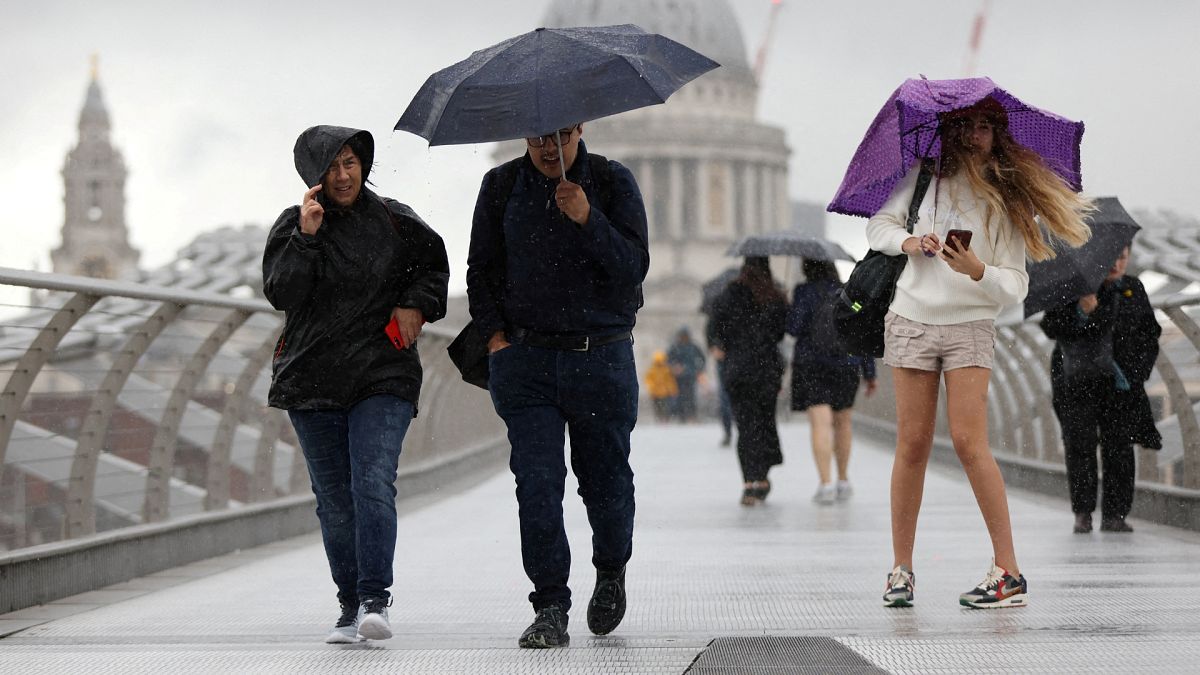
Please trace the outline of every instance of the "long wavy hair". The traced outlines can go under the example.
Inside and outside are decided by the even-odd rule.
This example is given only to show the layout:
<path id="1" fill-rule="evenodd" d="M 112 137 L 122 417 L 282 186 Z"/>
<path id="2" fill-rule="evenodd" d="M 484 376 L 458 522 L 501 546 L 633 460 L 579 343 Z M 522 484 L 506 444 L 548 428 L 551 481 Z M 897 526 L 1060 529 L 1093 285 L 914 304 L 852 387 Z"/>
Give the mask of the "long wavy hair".
<path id="1" fill-rule="evenodd" d="M 1055 257 L 1055 251 L 1044 235 L 1043 228 L 1053 237 L 1076 248 L 1089 240 L 1092 231 L 1085 220 L 1096 208 L 1092 200 L 1073 191 L 1067 183 L 1050 169 L 1038 154 L 1015 141 L 1010 132 L 1006 111 L 995 99 L 988 97 L 971 107 L 944 115 L 939 125 L 942 149 L 939 176 L 947 178 L 963 172 L 974 192 L 987 203 L 985 229 L 989 228 L 993 213 L 1005 215 L 1024 239 L 1028 256 L 1037 262 Z M 991 155 L 982 167 L 970 158 L 972 152 L 963 130 L 981 114 L 991 123 L 993 130 L 993 147 Z"/>
<path id="2" fill-rule="evenodd" d="M 786 303 L 786 297 L 781 289 L 775 281 L 770 270 L 768 258 L 764 257 L 751 256 L 745 258 L 744 263 L 736 280 L 749 288 L 756 304 L 764 306 L 772 302 Z"/>

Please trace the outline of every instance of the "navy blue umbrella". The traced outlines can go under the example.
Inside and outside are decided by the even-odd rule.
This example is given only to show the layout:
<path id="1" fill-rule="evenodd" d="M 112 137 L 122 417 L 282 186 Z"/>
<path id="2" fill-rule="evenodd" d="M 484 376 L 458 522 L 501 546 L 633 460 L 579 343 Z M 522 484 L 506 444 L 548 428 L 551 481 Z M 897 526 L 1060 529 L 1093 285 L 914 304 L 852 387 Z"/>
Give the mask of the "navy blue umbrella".
<path id="1" fill-rule="evenodd" d="M 672 40 L 629 24 L 613 26 L 566 28 L 540 28 L 474 53 L 468 58 L 429 76 L 394 128 L 420 135 L 432 145 L 482 143 L 540 136 L 579 123 L 663 102 L 683 85 L 720 64 Z"/>

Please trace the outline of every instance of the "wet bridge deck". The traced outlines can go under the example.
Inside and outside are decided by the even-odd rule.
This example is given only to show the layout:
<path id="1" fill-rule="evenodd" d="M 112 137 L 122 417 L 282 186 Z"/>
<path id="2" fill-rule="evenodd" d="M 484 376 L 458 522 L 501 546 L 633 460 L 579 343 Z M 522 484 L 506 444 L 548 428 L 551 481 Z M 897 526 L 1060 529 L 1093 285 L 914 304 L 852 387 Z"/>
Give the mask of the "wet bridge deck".
<path id="1" fill-rule="evenodd" d="M 629 614 L 615 634 L 600 638 L 588 634 L 582 612 L 592 584 L 586 518 L 573 490 L 568 497 L 568 526 L 575 553 L 573 579 L 576 601 L 569 649 L 536 652 L 516 649 L 516 637 L 531 618 L 518 549 L 516 507 L 507 471 L 456 492 L 405 504 L 400 522 L 392 621 L 397 636 L 385 642 L 339 647 L 320 642 L 337 609 L 319 538 L 315 534 L 169 571 L 0 617 L 0 631 L 13 633 L 0 641 L 0 670 L 7 672 L 343 672 L 362 669 L 399 673 L 610 673 L 823 672 L 842 664 L 842 672 L 1193 672 L 1200 660 L 1200 620 L 1190 585 L 1200 553 L 1200 535 L 1136 521 L 1133 535 L 1073 535 L 1067 503 L 1013 490 L 1010 494 L 1019 557 L 1030 583 L 1031 605 L 1022 609 L 975 611 L 958 607 L 957 595 L 982 579 L 990 553 L 981 518 L 962 474 L 932 467 L 918 534 L 916 608 L 886 610 L 878 601 L 890 562 L 888 503 L 889 447 L 859 439 L 851 467 L 857 493 L 852 501 L 824 508 L 809 501 L 816 481 L 803 422 L 783 424 L 786 463 L 773 472 L 774 491 L 763 507 L 739 507 L 740 484 L 733 451 L 718 447 L 715 426 L 641 426 L 634 437 L 639 507 L 634 556 L 628 572 Z"/>

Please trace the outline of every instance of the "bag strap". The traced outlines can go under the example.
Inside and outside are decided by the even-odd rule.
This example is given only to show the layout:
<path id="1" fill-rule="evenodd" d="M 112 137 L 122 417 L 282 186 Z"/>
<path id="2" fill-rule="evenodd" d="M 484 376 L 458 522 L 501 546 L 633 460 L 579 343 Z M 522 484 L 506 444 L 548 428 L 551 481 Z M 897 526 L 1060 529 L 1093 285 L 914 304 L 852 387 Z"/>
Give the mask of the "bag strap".
<path id="1" fill-rule="evenodd" d="M 934 158 L 923 158 L 917 180 L 914 193 L 909 208 L 906 223 L 906 228 L 909 234 L 912 233 L 915 225 L 919 220 L 918 212 L 933 176 Z"/>

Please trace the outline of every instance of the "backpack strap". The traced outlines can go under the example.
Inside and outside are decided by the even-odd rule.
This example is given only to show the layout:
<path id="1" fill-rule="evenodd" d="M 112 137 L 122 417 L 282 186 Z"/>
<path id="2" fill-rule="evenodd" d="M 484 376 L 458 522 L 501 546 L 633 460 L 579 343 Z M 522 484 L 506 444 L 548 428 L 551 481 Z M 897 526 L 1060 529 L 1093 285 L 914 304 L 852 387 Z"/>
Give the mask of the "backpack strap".
<path id="1" fill-rule="evenodd" d="M 906 223 L 906 228 L 910 235 L 919 219 L 918 212 L 933 176 L 934 158 L 922 158 L 921 164 L 913 196 L 909 208 Z"/>

